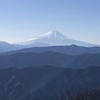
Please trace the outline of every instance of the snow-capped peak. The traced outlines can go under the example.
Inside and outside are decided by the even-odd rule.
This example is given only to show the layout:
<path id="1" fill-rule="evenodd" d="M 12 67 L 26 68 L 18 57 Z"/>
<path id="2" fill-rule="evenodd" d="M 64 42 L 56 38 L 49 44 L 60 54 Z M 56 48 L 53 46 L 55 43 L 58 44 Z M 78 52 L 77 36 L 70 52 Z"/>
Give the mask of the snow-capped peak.
<path id="1" fill-rule="evenodd" d="M 44 38 L 48 40 L 51 40 L 49 39 L 53 40 L 57 39 L 58 40 L 63 40 L 67 37 L 62 34 L 54 30 L 55 31 L 50 31 L 47 33 L 41 36 L 39 39 L 43 39 Z"/>
<path id="2" fill-rule="evenodd" d="M 23 42 L 23 45 L 27 45 L 28 47 L 39 46 L 39 47 L 42 46 L 40 47 L 45 46 L 54 46 L 69 45 L 73 45 L 74 44 L 80 46 L 91 46 L 91 44 L 80 41 L 74 40 L 67 37 L 59 32 L 54 30 L 55 31 L 50 31 L 47 33 L 35 39 L 29 41 Z"/>

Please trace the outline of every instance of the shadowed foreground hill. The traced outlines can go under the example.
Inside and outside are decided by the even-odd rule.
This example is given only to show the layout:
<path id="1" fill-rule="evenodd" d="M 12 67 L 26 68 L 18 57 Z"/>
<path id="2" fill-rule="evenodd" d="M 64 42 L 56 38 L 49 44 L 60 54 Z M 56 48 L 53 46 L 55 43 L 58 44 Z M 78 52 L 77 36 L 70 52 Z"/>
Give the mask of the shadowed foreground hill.
<path id="1" fill-rule="evenodd" d="M 93 90 L 89 91 L 89 90 L 86 92 L 79 94 L 77 94 L 73 97 L 72 98 L 70 94 L 69 98 L 70 96 L 70 100 L 100 100 L 100 90 L 99 89 L 97 90 Z M 64 96 L 63 98 L 65 98 Z M 67 99 L 66 98 L 66 100 L 67 100 Z"/>
<path id="2" fill-rule="evenodd" d="M 19 69 L 21 68 L 16 68 L 0 69 L 0 100 L 59 100 L 61 99 L 60 96 L 61 93 L 65 95 L 67 92 L 65 91 L 85 91 L 89 90 L 98 89 L 100 86 L 100 77 L 99 79 L 100 73 L 100 67 L 93 67 L 85 69 L 76 69 L 60 68 L 49 66 L 42 66 L 40 67 L 30 67 Z"/>

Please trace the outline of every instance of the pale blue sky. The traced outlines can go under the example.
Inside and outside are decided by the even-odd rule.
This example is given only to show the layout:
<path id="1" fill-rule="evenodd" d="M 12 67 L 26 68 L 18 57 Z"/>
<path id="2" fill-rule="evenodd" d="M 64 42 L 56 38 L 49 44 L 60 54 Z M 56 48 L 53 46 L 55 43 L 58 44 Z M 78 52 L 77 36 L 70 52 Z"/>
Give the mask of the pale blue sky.
<path id="1" fill-rule="evenodd" d="M 56 30 L 62 33 L 71 38 L 80 40 L 92 43 L 96 43 L 100 44 L 100 0 L 0 0 L 0 40 L 2 40 L 10 42 L 17 42 L 27 40 L 34 37 L 34 36 L 38 36 L 49 31 Z"/>

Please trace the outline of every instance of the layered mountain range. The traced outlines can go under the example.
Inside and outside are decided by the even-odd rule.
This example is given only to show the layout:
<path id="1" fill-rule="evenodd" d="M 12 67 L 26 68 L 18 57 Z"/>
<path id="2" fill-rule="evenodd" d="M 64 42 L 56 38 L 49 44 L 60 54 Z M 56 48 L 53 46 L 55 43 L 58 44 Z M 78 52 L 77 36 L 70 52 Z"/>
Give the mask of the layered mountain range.
<path id="1" fill-rule="evenodd" d="M 75 40 L 68 38 L 62 34 L 56 31 L 51 31 L 53 32 L 49 32 L 44 35 L 30 41 L 26 41 L 18 44 L 11 44 L 4 42 L 0 42 L 0 95 L 0 100 L 100 100 L 100 91 L 99 93 L 100 87 L 100 47 L 95 45 Z M 96 92 L 91 92 L 94 90 Z"/>
<path id="2" fill-rule="evenodd" d="M 34 67 L 40 66 L 49 65 L 57 67 L 70 68 L 86 68 L 92 66 L 100 66 L 100 53 L 98 54 L 90 54 L 74 55 L 69 55 L 53 52 L 36 53 L 27 52 L 29 53 L 18 53 L 3 55 L 0 56 L 0 69 L 5 68 L 14 68 L 12 67 L 19 68 L 24 68 L 33 66 Z"/>
<path id="3" fill-rule="evenodd" d="M 71 39 L 60 33 L 56 31 L 51 31 L 45 34 L 30 41 L 27 41 L 16 44 L 11 44 L 1 41 L 0 44 L 0 52 L 3 52 L 12 50 L 16 50 L 24 48 L 37 47 L 41 47 L 56 46 L 60 46 L 71 45 L 75 44 L 73 45 L 84 46 L 88 47 L 97 46 L 94 44 L 92 44 L 84 42 Z"/>

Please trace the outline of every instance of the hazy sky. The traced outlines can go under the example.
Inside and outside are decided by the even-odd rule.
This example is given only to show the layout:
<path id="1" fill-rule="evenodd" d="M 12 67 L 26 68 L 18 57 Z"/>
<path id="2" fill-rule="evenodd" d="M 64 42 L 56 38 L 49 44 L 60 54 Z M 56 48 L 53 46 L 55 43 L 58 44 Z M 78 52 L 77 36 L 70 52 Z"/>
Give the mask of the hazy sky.
<path id="1" fill-rule="evenodd" d="M 68 37 L 84 41 L 92 43 L 96 43 L 100 44 L 100 0 L 0 0 L 0 40 L 2 40 L 10 42 L 14 42 L 27 40 L 34 37 L 34 36 L 38 36 L 43 34 L 49 31 L 56 30 L 64 34 Z"/>

